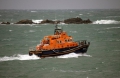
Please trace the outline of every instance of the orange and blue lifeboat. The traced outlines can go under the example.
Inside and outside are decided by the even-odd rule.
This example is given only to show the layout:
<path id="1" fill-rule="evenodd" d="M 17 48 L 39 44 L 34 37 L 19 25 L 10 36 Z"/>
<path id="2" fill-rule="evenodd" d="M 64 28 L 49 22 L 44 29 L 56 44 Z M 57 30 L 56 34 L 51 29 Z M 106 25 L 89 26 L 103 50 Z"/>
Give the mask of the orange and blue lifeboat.
<path id="1" fill-rule="evenodd" d="M 85 40 L 77 41 L 73 41 L 73 40 L 72 36 L 68 36 L 66 32 L 64 31 L 63 30 L 63 29 L 57 27 L 57 24 L 56 27 L 54 31 L 54 35 L 44 36 L 44 37 L 41 42 L 37 45 L 35 49 L 30 49 L 29 54 L 30 56 L 34 54 L 37 55 L 37 56 L 42 58 L 43 57 L 47 57 L 58 56 L 71 53 L 86 53 L 90 44 L 90 42 L 88 42 Z"/>

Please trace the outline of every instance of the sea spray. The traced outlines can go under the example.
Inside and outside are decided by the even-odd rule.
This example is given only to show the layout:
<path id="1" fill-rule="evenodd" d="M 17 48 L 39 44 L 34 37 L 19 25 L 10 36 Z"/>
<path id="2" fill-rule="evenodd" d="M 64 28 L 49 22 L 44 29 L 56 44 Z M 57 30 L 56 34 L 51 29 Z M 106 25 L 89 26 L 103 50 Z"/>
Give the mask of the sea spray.
<path id="1" fill-rule="evenodd" d="M 56 57 L 59 58 L 77 58 L 81 56 L 89 57 L 93 57 L 90 55 L 85 54 L 87 53 L 84 54 L 80 53 L 78 54 L 74 53 L 70 53 L 70 54 L 63 55 Z"/>
<path id="2" fill-rule="evenodd" d="M 0 61 L 6 61 L 19 60 L 37 60 L 41 58 L 35 55 L 30 56 L 27 54 L 15 54 L 12 56 L 8 56 L 0 57 Z M 78 58 L 79 56 L 92 57 L 91 55 L 83 54 L 70 53 L 70 54 L 63 55 L 55 57 L 49 57 L 52 58 Z"/>
<path id="3" fill-rule="evenodd" d="M 34 20 L 31 21 L 38 24 L 42 22 L 40 21 L 43 21 L 43 19 L 37 20 L 32 19 Z"/>
<path id="4" fill-rule="evenodd" d="M 98 21 L 94 21 L 93 24 L 120 24 L 120 21 L 112 20 L 96 20 Z"/>
<path id="5" fill-rule="evenodd" d="M 8 56 L 0 57 L 0 61 L 5 61 L 18 60 L 34 60 L 41 59 L 35 55 L 31 56 L 30 56 L 27 54 L 21 55 L 23 54 L 15 54 L 12 56 Z"/>

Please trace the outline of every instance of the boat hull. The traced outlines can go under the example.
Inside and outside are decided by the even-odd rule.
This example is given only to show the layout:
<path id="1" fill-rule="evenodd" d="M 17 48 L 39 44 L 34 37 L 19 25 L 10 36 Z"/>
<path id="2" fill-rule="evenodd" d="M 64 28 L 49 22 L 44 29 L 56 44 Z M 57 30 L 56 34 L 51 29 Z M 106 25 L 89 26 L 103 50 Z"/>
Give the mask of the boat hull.
<path id="1" fill-rule="evenodd" d="M 74 47 L 65 48 L 52 50 L 47 50 L 39 51 L 33 50 L 35 51 L 29 51 L 29 54 L 30 56 L 34 54 L 37 55 L 37 56 L 42 58 L 47 57 L 51 57 L 63 55 L 71 53 L 77 53 L 75 54 L 82 53 L 86 53 L 89 46 L 89 44 L 84 44 L 86 45 L 81 45 Z"/>

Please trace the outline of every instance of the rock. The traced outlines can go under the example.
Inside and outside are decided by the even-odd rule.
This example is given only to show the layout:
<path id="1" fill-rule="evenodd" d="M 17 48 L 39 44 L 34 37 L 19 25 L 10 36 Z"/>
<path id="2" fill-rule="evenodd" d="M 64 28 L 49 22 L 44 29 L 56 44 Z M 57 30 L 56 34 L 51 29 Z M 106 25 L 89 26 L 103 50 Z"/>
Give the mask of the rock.
<path id="1" fill-rule="evenodd" d="M 62 22 L 62 21 L 57 20 L 56 22 L 55 20 L 55 24 L 58 24 Z"/>
<path id="2" fill-rule="evenodd" d="M 86 24 L 91 23 L 93 22 L 88 19 L 89 20 L 82 20 L 82 19 L 78 17 L 76 18 L 72 18 L 64 20 L 64 23 L 69 24 L 84 24 L 82 23 Z"/>
<path id="3" fill-rule="evenodd" d="M 31 24 L 35 23 L 31 21 L 33 20 L 29 20 L 28 19 L 24 20 L 21 20 L 18 22 L 14 24 Z"/>
<path id="4" fill-rule="evenodd" d="M 92 20 L 91 22 L 88 18 L 87 20 L 84 20 L 83 23 L 85 24 L 92 23 Z"/>
<path id="5" fill-rule="evenodd" d="M 53 24 L 57 24 L 61 22 L 62 21 L 56 20 L 58 21 L 47 20 L 49 19 L 41 21 L 40 25 L 41 24 L 45 24 L 46 23 Z"/>
<path id="6" fill-rule="evenodd" d="M 3 22 L 0 24 L 10 24 L 10 22 Z"/>
<path id="7" fill-rule="evenodd" d="M 64 20 L 64 23 L 69 24 L 81 24 L 82 23 L 82 19 L 77 17 L 78 18 L 72 18 Z"/>
<path id="8" fill-rule="evenodd" d="M 66 19 L 63 21 L 56 20 L 56 21 L 45 19 L 47 20 L 40 21 L 42 22 L 38 24 L 47 24 L 45 23 L 54 24 L 64 23 L 67 24 L 86 24 L 91 23 L 93 22 L 89 19 L 85 20 L 83 20 L 79 17 L 75 17 L 77 18 L 72 18 Z M 35 23 L 31 20 L 27 19 L 23 20 L 21 20 L 13 24 L 37 24 L 39 23 Z M 10 22 L 1 22 L 1 24 L 10 24 Z"/>
<path id="9" fill-rule="evenodd" d="M 48 20 L 49 19 L 41 21 L 41 24 L 50 23 L 50 24 L 54 24 L 55 22 L 56 21 Z"/>

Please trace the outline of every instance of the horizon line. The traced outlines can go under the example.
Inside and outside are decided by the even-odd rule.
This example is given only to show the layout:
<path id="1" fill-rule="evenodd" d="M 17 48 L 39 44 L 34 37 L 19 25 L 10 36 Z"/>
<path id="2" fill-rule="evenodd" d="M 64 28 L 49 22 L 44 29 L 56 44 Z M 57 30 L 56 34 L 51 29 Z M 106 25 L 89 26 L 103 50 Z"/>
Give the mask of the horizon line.
<path id="1" fill-rule="evenodd" d="M 0 9 L 1 10 L 120 10 L 120 8 L 109 8 L 101 9 L 97 8 L 99 9 Z"/>

